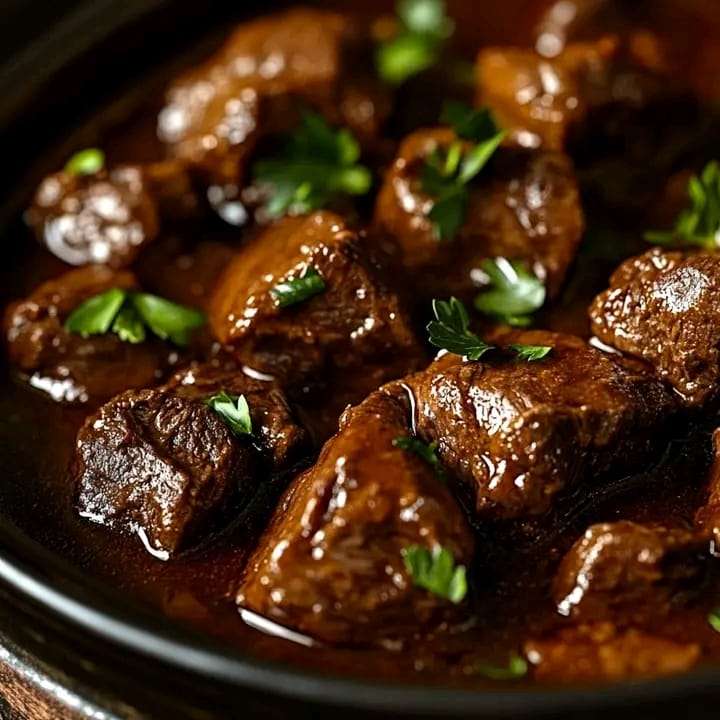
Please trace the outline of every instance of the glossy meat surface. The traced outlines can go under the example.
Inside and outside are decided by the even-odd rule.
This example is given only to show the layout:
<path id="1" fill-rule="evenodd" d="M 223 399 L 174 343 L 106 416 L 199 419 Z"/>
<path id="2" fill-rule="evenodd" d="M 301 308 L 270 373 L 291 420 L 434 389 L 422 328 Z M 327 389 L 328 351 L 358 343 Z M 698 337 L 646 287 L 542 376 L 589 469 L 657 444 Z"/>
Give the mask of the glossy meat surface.
<path id="1" fill-rule="evenodd" d="M 709 538 L 707 534 L 690 529 L 653 524 L 639 524 L 628 520 L 592 525 L 564 557 L 554 580 L 553 593 L 559 613 L 577 620 L 590 621 L 621 618 L 624 623 L 635 617 L 653 617 L 667 612 L 673 603 L 679 605 L 685 592 L 698 585 L 702 577 L 703 561 L 708 560 Z"/>
<path id="2" fill-rule="evenodd" d="M 29 376 L 31 385 L 47 393 L 54 399 L 72 403 L 104 400 L 126 389 L 152 385 L 160 379 L 171 363 L 170 351 L 161 343 L 152 341 L 138 345 L 123 343 L 116 335 L 101 335 L 84 338 L 65 330 L 64 321 L 79 304 L 93 296 L 113 288 L 136 289 L 136 279 L 130 272 L 116 272 L 105 266 L 89 266 L 68 272 L 37 287 L 30 296 L 9 306 L 5 312 L 4 331 L 9 357 L 18 369 Z"/>
<path id="3" fill-rule="evenodd" d="M 313 107 L 333 122 L 348 124 L 362 136 L 374 136 L 388 111 L 388 102 L 378 84 L 357 71 L 365 65 L 362 33 L 342 14 L 307 8 L 295 8 L 285 12 L 252 21 L 239 27 L 220 50 L 200 67 L 191 70 L 172 85 L 167 94 L 167 104 L 158 117 L 158 135 L 168 146 L 173 156 L 195 166 L 207 180 L 223 183 L 237 183 L 246 179 L 247 165 L 261 137 L 291 129 L 299 118 L 299 109 L 303 106 Z"/>
<path id="4" fill-rule="evenodd" d="M 230 346 L 241 361 L 258 370 L 292 382 L 322 373 L 329 368 L 352 368 L 363 364 L 385 366 L 384 379 L 390 379 L 416 366 L 422 354 L 397 296 L 381 280 L 364 245 L 364 238 L 349 229 L 340 217 L 328 212 L 319 212 L 305 217 L 287 218 L 266 229 L 238 251 L 216 286 L 211 303 L 209 319 L 218 341 Z M 311 267 L 322 277 L 325 289 L 308 300 L 282 308 L 270 291 L 280 283 L 300 277 Z"/>
<path id="5" fill-rule="evenodd" d="M 545 281 L 551 294 L 558 292 L 577 250 L 584 224 L 578 189 L 571 161 L 561 153 L 501 148 L 471 187 L 465 222 L 451 242 L 440 241 L 436 236 L 429 216 L 434 201 L 422 191 L 421 176 L 424 162 L 436 149 L 446 150 L 457 137 L 448 127 L 418 131 L 405 138 L 379 192 L 374 221 L 376 226 L 396 240 L 400 247 L 401 262 L 407 272 L 420 273 L 421 283 L 429 294 L 453 294 L 466 299 L 481 284 L 477 277 L 483 260 L 496 257 L 522 261 Z"/>
<path id="6" fill-rule="evenodd" d="M 518 343 L 553 347 L 549 355 L 541 362 L 532 363 L 503 359 L 472 362 L 447 354 L 422 372 L 403 380 L 414 396 L 416 430 L 424 438 L 438 443 L 438 451 L 444 463 L 460 479 L 479 517 L 514 518 L 547 512 L 557 494 L 580 483 L 588 488 L 612 468 L 616 473 L 641 466 L 652 456 L 663 424 L 675 406 L 672 397 L 657 380 L 635 368 L 623 366 L 576 337 L 540 331 L 516 331 L 500 337 L 503 344 Z"/>
<path id="7" fill-rule="evenodd" d="M 474 540 L 460 508 L 432 467 L 416 455 L 393 445 L 393 439 L 411 434 L 404 401 L 379 392 L 343 416 L 338 434 L 326 443 L 316 464 L 297 478 L 289 488 L 247 569 L 247 574 L 238 594 L 238 604 L 313 638 L 329 642 L 361 644 L 407 639 L 419 633 L 435 630 L 454 615 L 455 607 L 448 601 L 414 585 L 401 556 L 403 549 L 416 544 L 430 549 L 437 544 L 451 551 L 458 564 L 471 562 Z"/>
<path id="8" fill-rule="evenodd" d="M 307 436 L 294 421 L 280 389 L 237 373 L 219 372 L 212 368 L 196 367 L 179 375 L 166 385 L 153 390 L 129 391 L 115 398 L 88 419 L 78 434 L 74 473 L 77 486 L 78 509 L 82 515 L 98 523 L 136 533 L 151 553 L 165 559 L 201 539 L 212 527 L 211 522 L 227 515 L 233 502 L 247 501 L 269 473 L 283 468 L 302 451 Z M 207 398 L 223 390 L 233 395 L 244 395 L 250 407 L 254 435 L 235 436 L 221 417 L 206 404 Z M 263 465 L 263 454 L 267 455 L 268 467 Z"/>
<path id="9" fill-rule="evenodd" d="M 605 343 L 621 351 L 645 360 L 653 366 L 659 376 L 668 382 L 689 405 L 696 406 L 712 400 L 717 392 L 720 373 L 718 347 L 720 336 L 716 299 L 720 285 L 720 257 L 707 252 L 692 255 L 656 248 L 642 255 L 627 260 L 611 275 L 609 288 L 595 299 L 589 310 L 593 333 Z"/>

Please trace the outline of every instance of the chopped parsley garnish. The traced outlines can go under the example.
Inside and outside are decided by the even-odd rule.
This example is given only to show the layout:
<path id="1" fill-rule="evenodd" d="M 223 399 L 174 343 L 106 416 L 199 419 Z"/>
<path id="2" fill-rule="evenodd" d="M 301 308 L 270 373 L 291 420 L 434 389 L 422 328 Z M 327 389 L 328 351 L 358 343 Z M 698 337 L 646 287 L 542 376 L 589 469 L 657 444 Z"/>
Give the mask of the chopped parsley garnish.
<path id="1" fill-rule="evenodd" d="M 230 429 L 236 436 L 252 434 L 252 425 L 249 408 L 246 398 L 242 395 L 237 396 L 231 395 L 224 390 L 207 398 L 206 403 L 213 411 L 219 415 Z"/>
<path id="2" fill-rule="evenodd" d="M 548 346 L 524 345 L 520 344 L 512 344 L 509 347 L 516 352 L 520 360 L 524 360 L 529 362 L 542 360 L 544 358 L 551 352 L 552 347 Z"/>
<path id="3" fill-rule="evenodd" d="M 87 337 L 91 335 L 103 334 L 113 331 L 123 342 L 138 343 L 145 339 L 147 328 L 160 339 L 169 340 L 177 346 L 187 346 L 192 331 L 204 324 L 205 318 L 201 312 L 146 293 L 127 291 L 117 287 L 83 301 L 70 315 L 64 324 L 67 331 Z"/>
<path id="4" fill-rule="evenodd" d="M 434 201 L 429 217 L 433 224 L 437 237 L 442 240 L 452 239 L 464 222 L 469 198 L 468 183 L 479 174 L 502 142 L 505 133 L 497 130 L 493 121 L 482 129 L 485 135 L 476 138 L 476 142 L 468 147 L 466 142 L 458 140 L 442 151 L 436 149 L 425 161 L 421 176 L 421 187 Z M 474 127 L 468 127 L 468 131 L 481 131 L 480 124 L 476 123 Z"/>
<path id="5" fill-rule="evenodd" d="M 469 329 L 469 319 L 467 311 L 462 302 L 453 296 L 449 301 L 433 300 L 432 306 L 435 319 L 427 325 L 430 343 L 434 346 L 468 358 L 472 360 L 477 360 L 492 347 Z"/>
<path id="6" fill-rule="evenodd" d="M 322 116 L 310 111 L 304 113 L 299 127 L 288 138 L 283 152 L 274 158 L 258 161 L 253 168 L 253 177 L 257 184 L 267 190 L 268 200 L 263 210 L 271 217 L 279 217 L 285 214 L 304 214 L 324 207 L 334 198 L 341 195 L 362 195 L 368 192 L 372 183 L 371 173 L 367 168 L 359 164 L 360 146 L 348 129 L 336 130 L 329 126 Z"/>
<path id="7" fill-rule="evenodd" d="M 398 436 L 393 441 L 393 445 L 406 451 L 415 453 L 432 467 L 439 478 L 444 479 L 445 472 L 441 462 L 437 455 L 437 442 L 426 444 L 416 437 L 410 436 Z"/>
<path id="8" fill-rule="evenodd" d="M 401 550 L 407 572 L 411 575 L 414 585 L 425 589 L 456 604 L 460 603 L 465 598 L 467 591 L 466 569 L 464 565 L 455 565 L 452 553 L 441 546 L 435 545 L 432 550 L 416 545 L 412 545 Z"/>
<path id="9" fill-rule="evenodd" d="M 79 176 L 86 175 L 91 175 L 100 171 L 104 166 L 105 160 L 105 156 L 102 150 L 95 148 L 88 148 L 77 153 L 70 158 L 66 164 L 64 169 L 66 173 Z"/>
<path id="10" fill-rule="evenodd" d="M 472 674 L 481 675 L 489 679 L 496 680 L 512 680 L 524 677 L 528 671 L 528 664 L 526 660 L 517 654 L 512 654 L 509 659 L 507 666 L 497 666 L 482 664 L 473 665 Z"/>
<path id="11" fill-rule="evenodd" d="M 441 116 L 441 123 L 451 126 L 454 130 L 458 137 L 475 142 L 481 142 L 498 134 L 500 130 L 488 108 L 473 108 L 464 103 L 456 101 L 448 101 L 444 104 Z"/>
<path id="12" fill-rule="evenodd" d="M 474 300 L 475 308 L 479 311 L 509 325 L 523 327 L 529 325 L 532 320 L 531 315 L 544 304 L 546 293 L 543 283 L 520 263 L 511 262 L 504 258 L 484 260 L 481 266 L 489 281 L 487 289 L 481 292 Z"/>
<path id="13" fill-rule="evenodd" d="M 380 45 L 377 52 L 377 65 L 379 73 L 383 80 L 394 85 L 400 85 L 409 78 L 429 68 L 437 62 L 444 43 L 454 32 L 454 23 L 446 14 L 445 3 L 441 0 L 401 0 L 397 6 L 399 30 L 395 37 Z"/>
<path id="14" fill-rule="evenodd" d="M 283 308 L 303 302 L 308 299 L 323 292 L 326 288 L 324 280 L 314 267 L 309 266 L 300 277 L 284 281 L 274 286 L 270 291 L 271 294 L 275 299 L 279 307 Z"/>
<path id="15" fill-rule="evenodd" d="M 720 247 L 720 164 L 716 161 L 710 161 L 699 176 L 693 174 L 688 183 L 689 205 L 677 215 L 673 231 L 649 231 L 643 235 L 648 242 L 675 247 L 697 246 L 708 250 Z"/>
<path id="16" fill-rule="evenodd" d="M 719 633 L 720 633 L 720 608 L 716 608 L 708 614 L 708 622 L 712 629 Z"/>

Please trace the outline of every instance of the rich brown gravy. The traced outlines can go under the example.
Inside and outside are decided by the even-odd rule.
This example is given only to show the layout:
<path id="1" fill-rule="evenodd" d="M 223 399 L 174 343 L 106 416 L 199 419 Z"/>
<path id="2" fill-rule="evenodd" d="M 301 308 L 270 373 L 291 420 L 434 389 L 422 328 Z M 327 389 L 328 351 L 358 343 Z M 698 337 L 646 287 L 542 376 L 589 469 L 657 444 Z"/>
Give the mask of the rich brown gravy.
<path id="1" fill-rule="evenodd" d="M 707 431 L 699 429 L 670 447 L 664 458 L 634 483 L 624 483 L 625 491 L 599 500 L 574 517 L 558 518 L 554 531 L 519 551 L 506 553 L 478 583 L 474 624 L 459 634 L 419 644 L 413 652 L 371 651 L 306 647 L 250 629 L 240 618 L 232 598 L 245 558 L 243 525 L 227 530 L 204 547 L 164 563 L 153 558 L 134 537 L 121 535 L 78 518 L 73 507 L 71 481 L 67 469 L 73 452 L 75 433 L 87 412 L 53 403 L 48 397 L 14 378 L 5 364 L 0 379 L 0 457 L 4 458 L 0 498 L 4 512 L 31 536 L 67 558 L 84 571 L 180 622 L 194 627 L 255 656 L 345 674 L 482 687 L 491 683 L 471 672 L 474 660 L 504 666 L 510 653 L 517 651 L 525 638 L 554 626 L 558 619 L 547 587 L 558 559 L 589 523 L 622 518 L 644 520 L 671 518 L 691 520 L 707 470 L 710 446 Z M 587 206 L 589 233 L 562 298 L 538 318 L 537 326 L 588 336 L 586 309 L 591 298 L 606 286 L 608 275 L 621 259 L 640 249 L 638 223 L 624 217 L 615 225 Z M 467 63 L 482 44 L 528 43 L 544 2 L 533 0 L 482 4 L 460 0 L 448 3 L 457 23 L 456 50 Z M 171 228 L 153 250 L 142 274 L 148 288 L 181 302 L 190 302 L 181 269 L 192 266 L 190 293 L 201 300 L 218 262 L 213 251 L 192 255 L 196 228 Z M 40 280 L 59 274 L 64 267 L 36 244 L 24 227 L 5 240 L 21 246 L 18 261 L 0 271 L 0 305 L 28 293 Z M 153 132 L 157 108 L 150 102 L 105 132 L 101 145 L 109 151 L 109 162 L 159 158 L 161 153 Z M 699 602 L 663 620 L 662 635 L 701 644 L 706 662 L 720 662 L 720 636 L 707 626 L 706 615 L 720 593 L 720 581 L 713 581 Z M 214 223 L 202 228 L 203 241 L 231 247 L 243 232 Z M 348 11 L 368 14 L 388 9 L 390 2 L 330 2 Z M 316 421 L 324 427 L 332 426 L 344 402 L 339 397 L 338 406 Z M 708 25 L 707 34 L 695 38 L 695 45 L 719 51 Z M 678 436 L 687 435 L 687 428 L 678 428 Z"/>

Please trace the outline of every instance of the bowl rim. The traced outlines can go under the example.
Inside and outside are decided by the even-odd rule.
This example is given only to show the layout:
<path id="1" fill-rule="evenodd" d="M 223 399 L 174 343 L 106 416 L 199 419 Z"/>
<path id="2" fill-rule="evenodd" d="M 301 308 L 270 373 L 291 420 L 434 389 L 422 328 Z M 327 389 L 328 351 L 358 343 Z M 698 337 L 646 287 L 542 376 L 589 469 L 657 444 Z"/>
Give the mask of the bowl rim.
<path id="1" fill-rule="evenodd" d="M 65 622 L 115 646 L 211 681 L 322 705 L 370 711 L 391 711 L 398 715 L 417 714 L 443 716 L 474 714 L 490 717 L 514 717 L 528 713 L 549 713 L 591 708 L 599 710 L 672 699 L 711 691 L 718 687 L 720 668 L 701 668 L 685 674 L 658 679 L 585 686 L 480 690 L 387 683 L 309 672 L 298 667 L 254 658 L 237 650 L 224 648 L 205 636 L 113 598 L 103 596 L 81 572 L 61 556 L 32 539 L 6 517 L 0 517 L 0 582 Z M 0 69 L 0 92 L 4 93 L 0 111 L 0 128 L 17 121 L 31 104 L 34 93 L 62 69 L 110 39 L 115 32 L 172 4 L 173 0 L 86 0 Z"/>

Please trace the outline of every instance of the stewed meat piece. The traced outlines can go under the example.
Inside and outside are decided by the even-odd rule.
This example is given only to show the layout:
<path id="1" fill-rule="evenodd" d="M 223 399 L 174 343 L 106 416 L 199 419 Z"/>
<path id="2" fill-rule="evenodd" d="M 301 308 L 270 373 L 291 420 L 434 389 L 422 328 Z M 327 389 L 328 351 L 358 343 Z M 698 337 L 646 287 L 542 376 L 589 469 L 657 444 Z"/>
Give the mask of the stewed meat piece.
<path id="1" fill-rule="evenodd" d="M 563 558 L 554 581 L 553 592 L 559 614 L 585 621 L 621 618 L 623 622 L 656 616 L 667 611 L 682 595 L 683 591 L 689 591 L 702 576 L 703 563 L 708 558 L 709 540 L 707 535 L 696 530 L 657 524 L 644 524 L 628 521 L 592 525 Z"/>
<path id="2" fill-rule="evenodd" d="M 449 128 L 416 131 L 405 139 L 380 191 L 375 212 L 375 225 L 397 241 L 400 247 L 402 265 L 418 277 L 418 284 L 428 296 L 453 294 L 468 300 L 482 281 L 481 262 L 489 258 L 498 257 L 522 261 L 545 282 L 551 295 L 557 293 L 574 258 L 583 230 L 583 216 L 573 167 L 568 157 L 560 153 L 501 148 L 471 186 L 465 221 L 454 238 L 440 242 L 429 215 L 433 207 L 433 199 L 422 190 L 423 166 L 434 151 L 445 150 L 458 138 Z"/>
<path id="3" fill-rule="evenodd" d="M 192 212 L 197 201 L 186 172 L 175 162 L 147 164 L 146 166 L 124 165 L 90 174 L 79 174 L 63 171 L 47 176 L 40 185 L 26 217 L 41 243 L 60 259 L 71 265 L 104 264 L 114 268 L 122 268 L 131 265 L 142 249 L 157 237 L 161 217 L 183 217 Z"/>
<path id="4" fill-rule="evenodd" d="M 167 103 L 158 118 L 158 136 L 168 145 L 173 156 L 189 163 L 201 172 L 206 180 L 219 184 L 240 183 L 245 175 L 247 163 L 259 140 L 269 134 L 287 131 L 298 121 L 300 107 L 310 107 L 322 113 L 330 122 L 348 125 L 361 137 L 375 136 L 389 109 L 389 103 L 378 83 L 357 70 L 370 66 L 367 39 L 350 18 L 337 13 L 308 8 L 295 8 L 285 12 L 244 23 L 231 36 L 221 49 L 201 66 L 190 71 L 175 81 L 167 93 Z"/>
<path id="5" fill-rule="evenodd" d="M 400 640 L 436 627 L 452 616 L 454 605 L 447 599 L 415 585 L 403 560 L 403 551 L 415 545 L 430 550 L 440 546 L 450 552 L 456 564 L 468 565 L 473 556 L 473 539 L 461 509 L 434 468 L 417 454 L 393 445 L 394 439 L 411 435 L 405 400 L 377 391 L 359 406 L 344 413 L 338 434 L 326 443 L 315 466 L 298 477 L 289 488 L 251 562 L 237 597 L 238 605 L 316 639 L 327 642 L 369 644 L 386 640 Z"/>
<path id="6" fill-rule="evenodd" d="M 720 501 L 720 429 L 716 429 L 712 435 L 713 457 L 713 462 L 711 467 L 705 492 L 706 496 L 703 503 L 696 513 L 695 520 L 696 525 L 714 538 L 716 546 L 720 548 Z"/>
<path id="7" fill-rule="evenodd" d="M 690 406 L 698 406 L 710 401 L 717 395 L 720 372 L 720 316 L 717 311 L 716 299 L 720 288 L 720 256 L 708 253 L 688 254 L 656 248 L 642 255 L 625 260 L 610 278 L 610 287 L 596 298 L 589 310 L 593 333 L 605 343 L 621 351 L 645 360 L 654 367 L 658 375 L 669 383 Z"/>
<path id="8" fill-rule="evenodd" d="M 124 392 L 87 419 L 77 436 L 75 471 L 79 512 L 97 523 L 136 532 L 150 552 L 163 559 L 198 541 L 211 528 L 214 520 L 224 519 L 254 495 L 261 483 L 299 458 L 306 449 L 306 432 L 296 423 L 280 389 L 274 383 L 255 380 L 241 373 L 199 366 L 177 375 L 166 385 L 153 389 Z M 234 396 L 244 395 L 249 407 L 253 434 L 236 434 L 220 415 L 208 406 L 207 399 L 222 391 Z"/>
<path id="9" fill-rule="evenodd" d="M 356 367 L 368 363 L 382 368 L 385 380 L 404 374 L 409 367 L 416 367 L 421 353 L 397 296 L 385 287 L 363 244 L 364 238 L 349 229 L 339 216 L 326 212 L 318 212 L 306 217 L 287 218 L 270 227 L 239 249 L 216 286 L 210 309 L 210 322 L 218 340 L 231 346 L 241 361 L 264 373 L 269 373 L 291 383 L 329 369 Z M 309 282 L 311 291 L 306 295 L 305 287 Z"/>
<path id="10" fill-rule="evenodd" d="M 416 431 L 426 440 L 438 442 L 438 453 L 448 468 L 459 477 L 480 518 L 516 518 L 546 512 L 557 494 L 582 482 L 589 486 L 610 470 L 633 470 L 653 456 L 663 425 L 674 410 L 673 397 L 663 384 L 640 368 L 621 364 L 576 337 L 544 331 L 513 331 L 496 338 L 499 345 L 517 344 L 551 346 L 551 353 L 541 361 L 531 362 L 490 354 L 478 362 L 464 361 L 456 355 L 445 355 L 424 371 L 403 380 L 414 396 Z"/>
<path id="11" fill-rule="evenodd" d="M 84 338 L 65 329 L 64 322 L 75 308 L 90 297 L 114 288 L 135 289 L 137 285 L 134 275 L 124 271 L 114 271 L 106 266 L 92 265 L 71 271 L 36 288 L 30 296 L 9 306 L 4 317 L 4 333 L 11 362 L 23 373 L 28 375 L 31 385 L 48 393 L 56 400 L 70 402 L 103 401 L 124 390 L 152 385 L 160 379 L 172 360 L 170 351 L 164 344 L 150 339 L 140 344 L 124 343 L 114 334 L 92 336 Z"/>
<path id="12" fill-rule="evenodd" d="M 634 678 L 647 678 L 681 673 L 693 667 L 702 655 L 699 644 L 668 639 L 635 629 L 620 630 L 610 623 L 601 622 L 562 630 L 556 636 L 528 641 L 525 645 L 525 651 L 529 660 L 534 667 L 534 677 L 539 680 L 558 682 L 578 682 L 594 680 L 616 680 Z"/>

